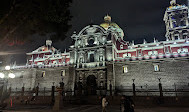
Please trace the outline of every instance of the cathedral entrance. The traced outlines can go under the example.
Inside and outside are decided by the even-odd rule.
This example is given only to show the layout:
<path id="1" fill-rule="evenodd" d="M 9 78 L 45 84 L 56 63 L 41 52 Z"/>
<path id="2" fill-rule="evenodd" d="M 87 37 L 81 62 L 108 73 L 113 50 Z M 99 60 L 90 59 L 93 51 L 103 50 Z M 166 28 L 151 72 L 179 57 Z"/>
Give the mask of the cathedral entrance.
<path id="1" fill-rule="evenodd" d="M 87 83 L 86 81 L 87 89 L 87 94 L 90 95 L 96 95 L 96 91 L 97 87 L 96 78 L 94 75 L 89 75 L 87 78 Z"/>

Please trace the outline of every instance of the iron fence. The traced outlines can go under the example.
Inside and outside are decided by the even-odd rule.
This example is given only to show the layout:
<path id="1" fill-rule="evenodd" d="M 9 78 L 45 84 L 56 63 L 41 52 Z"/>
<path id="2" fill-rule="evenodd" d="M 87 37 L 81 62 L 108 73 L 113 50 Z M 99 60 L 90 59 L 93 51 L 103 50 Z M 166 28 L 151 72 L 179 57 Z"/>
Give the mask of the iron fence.
<path id="1" fill-rule="evenodd" d="M 187 85 L 175 85 L 175 84 L 172 86 L 162 86 L 162 89 L 157 86 L 134 86 L 136 87 L 130 86 L 116 86 L 115 89 L 114 93 L 115 93 L 119 95 L 128 95 L 133 96 L 135 93 L 137 97 L 138 96 L 159 96 L 162 91 L 163 96 L 189 96 L 189 86 Z"/>

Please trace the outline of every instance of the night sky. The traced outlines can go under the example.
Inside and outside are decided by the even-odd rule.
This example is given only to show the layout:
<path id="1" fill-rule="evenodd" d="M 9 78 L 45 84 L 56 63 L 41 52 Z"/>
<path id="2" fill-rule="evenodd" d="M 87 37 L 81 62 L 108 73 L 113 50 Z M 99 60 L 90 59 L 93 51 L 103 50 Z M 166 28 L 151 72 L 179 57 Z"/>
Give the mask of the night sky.
<path id="1" fill-rule="evenodd" d="M 166 8 L 171 5 L 169 4 L 170 0 L 73 0 L 73 2 L 70 8 L 72 16 L 73 16 L 72 21 L 69 23 L 72 25 L 72 29 L 68 32 L 67 37 L 64 41 L 60 41 L 52 44 L 54 47 L 61 50 L 63 52 L 65 48 L 68 49 L 68 48 L 71 44 L 71 40 L 70 36 L 72 35 L 73 31 L 79 32 L 83 28 L 89 24 L 95 24 L 99 25 L 99 24 L 103 23 L 103 17 L 107 14 L 111 16 L 112 17 L 112 21 L 118 24 L 123 30 L 125 35 L 124 40 L 129 41 L 134 40 L 136 44 L 137 43 L 142 43 L 144 38 L 148 42 L 152 42 L 154 37 L 159 40 L 165 40 L 165 25 L 163 19 L 164 13 L 166 9 Z M 33 38 L 34 42 L 30 43 L 28 43 L 22 46 L 16 47 L 16 49 L 13 48 L 13 51 L 15 54 L 17 52 L 19 54 L 8 56 L 11 57 L 11 58 L 9 62 L 13 62 L 16 61 L 20 64 L 24 64 L 26 61 L 26 57 L 25 53 L 30 52 L 45 44 L 45 37 L 40 37 L 36 35 L 32 35 L 31 38 Z M 186 0 L 177 0 L 177 3 L 182 4 L 187 4 Z M 11 50 L 11 48 L 8 49 Z M 15 49 L 16 52 L 14 52 Z"/>

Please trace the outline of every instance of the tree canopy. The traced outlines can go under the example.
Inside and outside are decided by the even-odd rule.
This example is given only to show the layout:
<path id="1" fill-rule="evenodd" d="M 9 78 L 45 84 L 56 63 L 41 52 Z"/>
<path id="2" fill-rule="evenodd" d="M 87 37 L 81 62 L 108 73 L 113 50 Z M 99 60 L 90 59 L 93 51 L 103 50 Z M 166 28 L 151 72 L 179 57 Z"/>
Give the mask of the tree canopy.
<path id="1" fill-rule="evenodd" d="M 72 17 L 69 8 L 72 1 L 73 0 L 1 0 L 0 3 L 0 41 L 6 43 L 10 46 L 17 44 L 19 44 L 17 45 L 23 44 L 24 41 L 28 40 L 28 37 L 33 34 L 38 34 L 43 35 L 50 34 L 50 39 L 55 40 L 64 40 L 66 36 L 66 34 L 71 27 L 69 23 Z"/>

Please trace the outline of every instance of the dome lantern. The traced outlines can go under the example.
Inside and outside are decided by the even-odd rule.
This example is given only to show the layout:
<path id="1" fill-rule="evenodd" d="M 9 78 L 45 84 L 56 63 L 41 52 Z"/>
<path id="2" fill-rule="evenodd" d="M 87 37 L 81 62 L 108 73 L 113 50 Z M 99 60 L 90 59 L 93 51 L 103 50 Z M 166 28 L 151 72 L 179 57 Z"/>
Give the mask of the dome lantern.
<path id="1" fill-rule="evenodd" d="M 107 15 L 104 17 L 104 21 L 107 22 L 111 22 L 111 16 Z"/>

